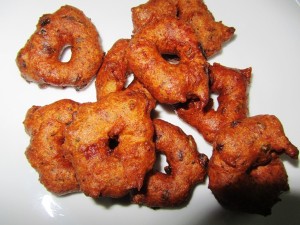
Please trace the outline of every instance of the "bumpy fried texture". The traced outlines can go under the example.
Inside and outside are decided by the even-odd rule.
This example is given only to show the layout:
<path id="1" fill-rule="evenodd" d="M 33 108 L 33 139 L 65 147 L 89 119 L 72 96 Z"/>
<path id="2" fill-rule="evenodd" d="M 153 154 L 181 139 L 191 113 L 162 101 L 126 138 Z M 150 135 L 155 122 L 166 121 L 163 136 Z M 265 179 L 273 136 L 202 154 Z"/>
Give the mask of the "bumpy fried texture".
<path id="1" fill-rule="evenodd" d="M 127 80 L 129 74 L 131 73 L 126 56 L 126 52 L 129 46 L 129 39 L 119 39 L 112 47 L 105 56 L 104 61 L 97 75 L 96 81 L 95 83 L 97 96 L 97 100 L 100 101 L 104 97 L 111 93 L 124 90 Z M 134 92 L 139 92 L 145 95 L 149 100 L 152 105 L 151 107 L 153 108 L 155 107 L 156 101 L 149 92 L 138 80 L 134 79 L 127 88 L 128 89 Z"/>
<path id="2" fill-rule="evenodd" d="M 143 29 L 134 36 L 131 41 L 128 53 L 128 58 L 129 66 L 137 78 L 149 91 L 155 99 L 162 103 L 172 104 L 180 102 L 184 102 L 189 98 L 197 97 L 205 104 L 208 100 L 208 78 L 206 71 L 208 65 L 200 50 L 199 50 L 196 38 L 190 27 L 174 18 L 165 18 L 164 20 L 153 23 Z M 172 64 L 163 58 L 163 54 L 172 54 L 177 55 L 180 59 L 179 64 Z"/>
<path id="3" fill-rule="evenodd" d="M 25 153 L 27 158 L 31 165 L 39 174 L 40 181 L 49 191 L 58 195 L 61 195 L 77 191 L 79 190 L 79 186 L 75 176 L 75 172 L 71 164 L 64 156 L 62 148 L 62 145 L 64 141 L 64 128 L 73 120 L 73 114 L 78 110 L 78 103 L 68 100 L 61 100 L 54 103 L 42 107 L 38 106 L 33 106 L 28 111 L 24 123 L 26 131 L 31 137 L 30 145 L 28 147 Z"/>
<path id="4" fill-rule="evenodd" d="M 99 100 L 103 97 L 112 92 L 115 92 L 123 89 L 126 82 L 126 79 L 130 72 L 128 68 L 128 62 L 126 56 L 126 51 L 129 45 L 129 39 L 119 39 L 112 47 L 108 52 L 105 57 L 102 65 L 97 75 L 95 84 L 96 86 L 97 100 Z"/>
<path id="5" fill-rule="evenodd" d="M 134 33 L 141 29 L 146 25 L 154 21 L 157 21 L 162 19 L 165 17 L 173 17 L 175 18 L 177 14 L 177 9 L 175 4 L 170 0 L 150 0 L 144 4 L 134 7 L 131 9 L 132 13 L 132 20 L 134 29 L 133 32 Z"/>
<path id="6" fill-rule="evenodd" d="M 213 142 L 217 133 L 225 124 L 233 122 L 233 121 L 242 119 L 248 116 L 248 88 L 251 76 L 251 68 L 241 69 L 243 70 L 225 67 L 219 64 L 215 63 L 210 67 L 210 90 L 212 94 L 218 94 L 218 106 L 216 110 L 213 109 L 213 98 L 205 107 L 198 101 L 192 101 L 183 105 L 178 105 L 177 110 L 176 110 L 179 117 L 197 129 L 209 143 Z"/>
<path id="7" fill-rule="evenodd" d="M 156 141 L 156 150 L 160 153 L 165 154 L 169 165 L 166 169 L 167 174 L 156 171 L 151 172 L 145 182 L 145 186 L 141 192 L 134 195 L 132 201 L 139 204 L 151 207 L 172 207 L 181 205 L 187 201 L 195 185 L 203 182 L 206 176 L 208 159 L 206 155 L 198 153 L 196 144 L 192 136 L 186 134 L 178 127 L 169 123 L 159 119 L 155 119 L 153 122 L 155 127 Z"/>
<path id="8" fill-rule="evenodd" d="M 73 121 L 66 130 L 64 149 L 66 156 L 72 163 L 81 189 L 87 196 L 95 197 L 104 196 L 117 198 L 125 195 L 132 189 L 141 189 L 145 174 L 152 168 L 155 160 L 155 152 L 153 140 L 153 135 L 154 131 L 150 115 L 152 105 L 143 93 L 135 92 L 130 90 L 126 90 L 109 94 L 100 101 L 93 103 L 85 103 L 81 105 Z"/>
<path id="9" fill-rule="evenodd" d="M 278 155 L 284 153 L 295 159 L 298 157 L 298 150 L 288 139 L 285 135 L 282 125 L 276 116 L 269 115 L 257 115 L 259 116 L 250 117 L 229 124 L 219 132 L 213 145 L 213 153 L 209 163 L 208 176 L 209 174 L 209 187 L 218 201 L 226 208 L 265 215 L 270 214 L 272 206 L 279 200 L 279 195 L 283 192 L 289 190 L 288 178 L 284 167 Z"/>
<path id="10" fill-rule="evenodd" d="M 146 96 L 149 102 L 149 107 L 154 109 L 156 105 L 157 101 L 156 100 L 146 88 L 136 79 L 134 79 L 127 88 L 129 90 L 133 92 L 141 93 L 142 94 Z"/>
<path id="11" fill-rule="evenodd" d="M 214 17 L 212 13 L 208 9 L 203 0 L 178 0 L 178 9 L 179 19 L 184 21 L 192 27 L 196 34 L 197 38 L 206 57 L 210 57 L 220 51 L 222 47 L 223 43 L 224 43 L 232 38 L 236 28 L 228 27 L 221 22 L 216 22 Z"/>
<path id="12" fill-rule="evenodd" d="M 16 62 L 23 77 L 30 82 L 35 82 L 41 85 L 66 86 L 73 86 L 79 89 L 87 85 L 96 74 L 101 64 L 104 53 L 100 44 L 99 35 L 95 27 L 92 23 L 90 19 L 86 17 L 82 11 L 74 7 L 66 5 L 61 8 L 52 14 L 46 14 L 41 17 L 37 25 L 34 33 L 17 55 Z M 71 46 L 71 59 L 67 62 L 60 62 L 61 55 L 67 46 Z"/>

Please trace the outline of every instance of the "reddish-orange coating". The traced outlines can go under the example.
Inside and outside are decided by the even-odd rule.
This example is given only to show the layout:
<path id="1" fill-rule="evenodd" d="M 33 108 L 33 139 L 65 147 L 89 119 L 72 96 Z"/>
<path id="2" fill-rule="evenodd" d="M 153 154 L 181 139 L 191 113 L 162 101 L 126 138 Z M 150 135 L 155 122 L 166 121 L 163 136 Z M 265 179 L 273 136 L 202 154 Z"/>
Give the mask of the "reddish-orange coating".
<path id="1" fill-rule="evenodd" d="M 52 14 L 45 14 L 40 18 L 35 31 L 25 45 L 19 52 L 16 59 L 16 62 L 22 76 L 29 82 L 35 82 L 41 85 L 50 85 L 63 87 L 68 86 L 72 86 L 78 89 L 82 88 L 88 84 L 95 76 L 101 64 L 104 53 L 100 44 L 99 35 L 96 28 L 92 23 L 90 19 L 86 17 L 82 11 L 72 6 L 66 5 L 61 8 Z M 59 59 L 67 46 L 71 46 L 71 59 L 67 62 L 63 62 Z"/>
<path id="2" fill-rule="evenodd" d="M 232 122 L 232 123 L 225 126 L 218 134 L 213 144 L 213 153 L 209 163 L 208 176 L 209 174 L 209 187 L 216 198 L 224 207 L 237 210 L 265 215 L 270 214 L 272 206 L 279 200 L 279 195 L 283 192 L 289 190 L 288 179 L 284 166 L 278 156 L 284 153 L 294 159 L 298 158 L 299 151 L 289 140 L 285 135 L 281 122 L 275 116 L 269 115 L 259 115 Z"/>
<path id="3" fill-rule="evenodd" d="M 208 58 L 214 55 L 221 50 L 223 44 L 229 40 L 233 37 L 235 31 L 235 27 L 229 27 L 225 25 L 221 22 L 216 22 L 214 17 L 207 7 L 203 0 L 178 0 L 178 14 L 179 19 L 185 22 L 191 26 L 196 34 L 197 38 L 206 57 Z"/>
<path id="4" fill-rule="evenodd" d="M 176 5 L 171 1 L 173 0 L 150 0 L 145 3 L 138 6 L 134 7 L 131 9 L 132 13 L 132 20 L 134 29 L 132 33 L 136 33 L 138 30 L 143 29 L 144 26 L 154 21 L 154 22 L 160 20 L 164 19 L 164 17 L 173 17 L 175 18 L 177 14 L 177 9 Z"/>
<path id="5" fill-rule="evenodd" d="M 104 196 L 117 198 L 125 195 L 132 189 L 140 189 L 143 184 L 145 174 L 152 169 L 155 159 L 155 152 L 153 140 L 154 129 L 150 115 L 153 105 L 143 93 L 126 89 L 127 90 L 111 93 L 99 101 L 91 103 L 84 103 L 80 105 L 79 109 L 72 122 L 66 130 L 65 141 L 63 147 L 67 158 L 72 162 L 81 191 L 88 196 L 95 197 Z"/>
<path id="6" fill-rule="evenodd" d="M 96 85 L 97 100 L 99 100 L 103 97 L 112 92 L 119 91 L 123 89 L 126 82 L 127 78 L 130 73 L 128 66 L 128 61 L 126 56 L 126 52 L 129 46 L 129 39 L 118 39 L 114 44 L 105 56 L 104 60 L 101 67 L 98 72 L 96 79 L 95 85 Z"/>
<path id="7" fill-rule="evenodd" d="M 198 184 L 204 182 L 206 176 L 208 159 L 206 155 L 198 152 L 196 144 L 192 136 L 186 134 L 178 127 L 169 123 L 159 119 L 153 121 L 155 129 L 155 143 L 157 152 L 167 155 L 166 156 L 169 166 L 165 169 L 167 173 L 166 174 L 158 171 L 152 171 L 146 180 L 142 191 L 134 195 L 133 196 L 132 201 L 138 204 L 145 205 L 149 207 L 171 207 L 183 205 L 188 199 L 194 187 Z"/>
<path id="8" fill-rule="evenodd" d="M 129 46 L 129 39 L 119 39 L 112 47 L 108 52 L 105 57 L 102 65 L 98 73 L 95 84 L 96 87 L 97 99 L 99 101 L 107 95 L 111 93 L 124 90 L 125 88 L 128 76 L 131 72 L 128 65 L 128 61 L 126 57 L 126 52 Z M 139 82 L 134 78 L 127 88 L 135 92 L 139 92 L 144 94 L 150 101 L 154 108 L 156 102 L 147 89 Z"/>
<path id="9" fill-rule="evenodd" d="M 49 191 L 58 195 L 66 194 L 72 192 L 79 191 L 79 186 L 75 176 L 75 172 L 71 164 L 64 156 L 62 148 L 62 144 L 64 143 L 64 132 L 65 128 L 73 120 L 73 114 L 77 111 L 79 104 L 71 100 L 64 99 L 42 107 L 40 106 L 34 106 L 29 109 L 24 120 L 24 124 L 26 131 L 31 137 L 30 145 L 28 147 L 25 153 L 27 158 L 31 165 L 39 174 L 40 181 Z"/>
<path id="10" fill-rule="evenodd" d="M 175 18 L 165 18 L 165 19 L 151 24 L 147 26 L 139 32 L 135 34 L 130 43 L 130 47 L 127 55 L 130 69 L 132 70 L 136 77 L 149 91 L 155 99 L 162 103 L 172 104 L 185 101 L 190 98 L 199 98 L 205 104 L 208 100 L 208 77 L 206 73 L 208 65 L 200 50 L 193 30 L 188 26 Z M 178 64 L 172 64 L 163 58 L 163 54 L 177 55 L 180 59 Z"/>
<path id="11" fill-rule="evenodd" d="M 240 69 L 236 69 L 223 66 L 215 62 L 213 65 L 209 67 L 210 83 L 210 90 L 212 94 L 218 94 L 218 106 L 216 110 L 213 107 L 213 98 L 205 107 L 200 101 L 192 101 L 183 105 L 179 105 L 176 110 L 179 117 L 197 129 L 209 143 L 212 143 L 218 131 L 225 125 L 236 120 L 242 119 L 248 116 L 248 89 L 250 82 L 252 68 Z"/>

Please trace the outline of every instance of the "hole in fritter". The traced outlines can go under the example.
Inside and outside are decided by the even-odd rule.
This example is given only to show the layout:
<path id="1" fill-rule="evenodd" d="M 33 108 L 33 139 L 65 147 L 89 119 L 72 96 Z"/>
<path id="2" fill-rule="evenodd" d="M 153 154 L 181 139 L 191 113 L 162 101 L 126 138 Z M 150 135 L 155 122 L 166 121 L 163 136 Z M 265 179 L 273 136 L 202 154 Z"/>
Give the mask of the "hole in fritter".
<path id="1" fill-rule="evenodd" d="M 220 95 L 213 93 L 212 92 L 211 96 L 210 96 L 213 102 L 212 103 L 212 109 L 216 111 L 217 110 L 219 105 L 218 102 L 218 96 Z"/>
<path id="2" fill-rule="evenodd" d="M 156 155 L 156 159 L 154 167 L 155 170 L 160 172 L 162 173 L 169 174 L 171 173 L 171 169 L 168 164 L 167 161 L 166 156 L 164 154 L 158 153 Z"/>
<path id="3" fill-rule="evenodd" d="M 59 59 L 60 61 L 65 63 L 69 62 L 72 56 L 72 47 L 71 45 L 67 45 L 62 49 Z"/>
<path id="4" fill-rule="evenodd" d="M 171 64 L 175 64 L 173 65 L 179 64 L 180 60 L 180 57 L 178 55 L 174 54 L 170 54 L 166 53 L 167 54 L 162 54 L 162 58 L 164 59 Z"/>
<path id="5" fill-rule="evenodd" d="M 111 154 L 114 150 L 119 144 L 118 138 L 119 138 L 118 136 L 114 136 L 110 138 L 109 137 L 108 143 L 109 151 Z"/>

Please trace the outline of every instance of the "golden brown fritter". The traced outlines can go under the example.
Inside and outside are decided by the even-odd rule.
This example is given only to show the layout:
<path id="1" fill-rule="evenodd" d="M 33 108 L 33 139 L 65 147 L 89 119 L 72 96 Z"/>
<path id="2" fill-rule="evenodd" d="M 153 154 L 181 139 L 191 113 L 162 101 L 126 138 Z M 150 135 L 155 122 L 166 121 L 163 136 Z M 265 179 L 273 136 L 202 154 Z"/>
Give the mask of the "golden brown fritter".
<path id="1" fill-rule="evenodd" d="M 284 153 L 292 158 L 296 159 L 299 153 L 298 149 L 291 143 L 285 135 L 282 125 L 276 116 L 269 115 L 259 115 L 232 122 L 222 129 L 218 134 L 213 144 L 213 153 L 209 163 L 208 176 L 209 174 L 209 187 L 218 201 L 226 208 L 265 215 L 270 214 L 272 206 L 279 200 L 279 195 L 283 192 L 289 190 L 288 179 L 284 166 L 277 155 Z"/>
<path id="2" fill-rule="evenodd" d="M 62 145 L 64 141 L 64 128 L 73 120 L 73 114 L 78 110 L 78 103 L 70 100 L 60 100 L 56 102 L 42 107 L 38 106 L 34 106 L 29 109 L 24 120 L 24 124 L 26 131 L 31 137 L 30 145 L 28 147 L 25 154 L 32 167 L 39 173 L 40 181 L 49 191 L 58 195 L 62 195 L 79 190 L 79 186 L 75 176 L 75 172 L 71 164 L 64 156 L 62 148 Z"/>
<path id="3" fill-rule="evenodd" d="M 179 19 L 185 22 L 191 26 L 195 32 L 204 54 L 208 58 L 220 51 L 222 47 L 222 44 L 229 40 L 233 37 L 236 28 L 226 26 L 221 22 L 216 22 L 214 17 L 212 13 L 208 9 L 203 0 L 178 0 L 178 9 Z"/>
<path id="4" fill-rule="evenodd" d="M 130 73 L 128 66 L 128 61 L 126 57 L 126 51 L 129 46 L 129 39 L 118 39 L 112 47 L 108 52 L 105 57 L 102 65 L 97 75 L 95 84 L 96 86 L 97 100 L 99 100 L 103 97 L 112 92 L 115 92 L 123 89 L 126 82 L 127 77 Z"/>
<path id="5" fill-rule="evenodd" d="M 111 93 L 124 90 L 127 82 L 128 75 L 132 73 L 128 65 L 128 61 L 126 57 L 126 51 L 128 50 L 130 39 L 119 39 L 112 47 L 105 56 L 104 61 L 98 73 L 95 84 L 96 88 L 97 98 L 98 101 L 107 95 Z M 140 92 L 148 97 L 149 101 L 153 103 L 153 108 L 155 107 L 156 101 L 152 96 L 148 90 L 137 80 L 134 78 L 127 88 L 135 92 Z"/>
<path id="6" fill-rule="evenodd" d="M 169 165 L 165 170 L 167 171 L 167 175 L 158 171 L 152 171 L 146 180 L 142 191 L 134 195 L 132 201 L 135 203 L 152 207 L 170 207 L 179 206 L 185 203 L 188 199 L 194 187 L 198 184 L 204 182 L 206 176 L 208 159 L 206 155 L 198 153 L 196 144 L 192 136 L 186 134 L 178 127 L 169 123 L 159 119 L 155 119 L 153 122 L 155 127 L 156 143 L 155 141 L 157 152 L 165 154 Z"/>
<path id="7" fill-rule="evenodd" d="M 178 105 L 177 110 L 176 110 L 179 117 L 197 129 L 209 143 L 213 142 L 216 134 L 224 125 L 233 121 L 242 119 L 248 116 L 248 91 L 251 75 L 251 68 L 241 69 L 242 70 L 226 67 L 216 63 L 209 67 L 210 83 L 210 90 L 212 94 L 218 94 L 218 106 L 215 111 L 213 107 L 213 99 L 204 107 L 200 101 L 192 101 L 182 105 Z"/>
<path id="8" fill-rule="evenodd" d="M 83 103 L 80 107 L 73 121 L 66 130 L 66 134 L 64 146 L 64 150 L 67 157 L 72 163 L 82 192 L 89 196 L 93 197 L 104 196 L 117 198 L 125 195 L 132 189 L 139 189 L 142 187 L 145 174 L 152 168 L 155 160 L 155 152 L 153 140 L 153 127 L 150 115 L 153 105 L 143 93 L 134 91 L 128 90 L 111 93 L 97 102 L 91 103 Z"/>
<path id="9" fill-rule="evenodd" d="M 147 88 L 154 98 L 161 103 L 172 104 L 180 102 L 184 102 L 189 98 L 197 97 L 205 104 L 208 100 L 208 78 L 206 71 L 208 65 L 206 61 L 199 50 L 196 38 L 190 27 L 174 18 L 165 18 L 164 20 L 153 23 L 143 29 L 132 38 L 128 52 L 128 58 L 129 66 L 139 81 Z M 172 54 L 177 55 L 180 59 L 179 64 L 172 64 L 163 58 L 163 54 Z"/>
<path id="10" fill-rule="evenodd" d="M 95 76 L 101 64 L 104 53 L 100 44 L 99 35 L 95 27 L 92 23 L 90 19 L 86 17 L 82 11 L 72 6 L 66 5 L 61 8 L 52 14 L 44 14 L 39 20 L 34 33 L 17 55 L 16 62 L 23 77 L 30 82 L 35 82 L 41 85 L 49 85 L 65 87 L 66 86 L 73 86 L 79 89 L 87 85 Z M 71 59 L 67 62 L 61 62 L 60 57 L 64 49 L 70 45 L 72 54 Z"/>
<path id="11" fill-rule="evenodd" d="M 164 18 L 165 17 L 173 17 L 175 18 L 177 14 L 177 10 L 176 5 L 171 1 L 173 0 L 149 0 L 149 1 L 145 3 L 138 6 L 134 7 L 131 9 L 132 13 L 132 18 L 133 26 L 134 28 L 133 33 L 135 33 L 141 29 L 146 25 L 153 22 L 158 21 Z"/>

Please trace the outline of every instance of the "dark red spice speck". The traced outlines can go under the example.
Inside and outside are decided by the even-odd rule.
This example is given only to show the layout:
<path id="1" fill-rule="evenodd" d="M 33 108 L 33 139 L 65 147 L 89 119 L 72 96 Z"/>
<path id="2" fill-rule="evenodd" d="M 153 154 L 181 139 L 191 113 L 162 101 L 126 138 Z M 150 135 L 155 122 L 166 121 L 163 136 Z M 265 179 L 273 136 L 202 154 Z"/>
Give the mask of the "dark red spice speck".
<path id="1" fill-rule="evenodd" d="M 84 155 L 87 160 L 91 158 L 96 155 L 99 151 L 99 145 L 95 144 L 92 144 L 92 145 L 80 147 L 82 148 L 80 149 L 84 154 Z"/>

